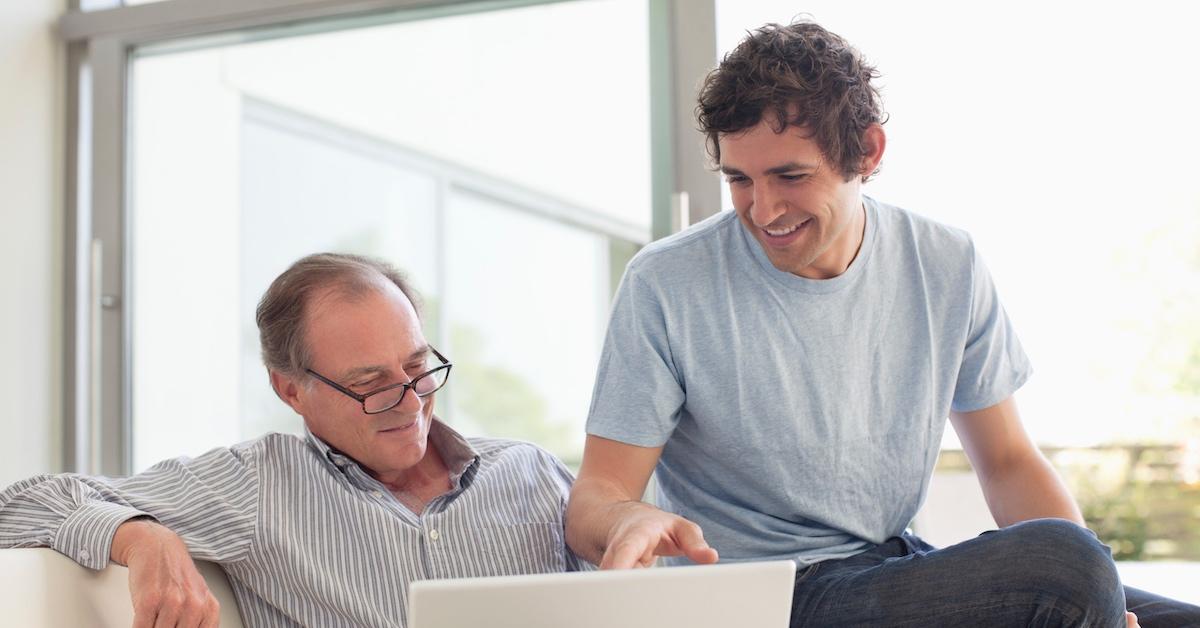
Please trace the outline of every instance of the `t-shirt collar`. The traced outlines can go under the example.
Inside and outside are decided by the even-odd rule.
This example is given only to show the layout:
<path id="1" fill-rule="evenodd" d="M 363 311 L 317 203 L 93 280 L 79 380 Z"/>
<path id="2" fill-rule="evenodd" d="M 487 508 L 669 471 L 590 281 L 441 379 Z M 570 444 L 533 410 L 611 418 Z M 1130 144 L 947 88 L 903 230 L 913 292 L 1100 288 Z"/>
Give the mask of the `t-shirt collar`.
<path id="1" fill-rule="evenodd" d="M 865 212 L 865 226 L 863 240 L 858 252 L 848 268 L 840 276 L 821 280 L 802 277 L 776 268 L 769 258 L 761 245 L 740 219 L 737 220 L 742 241 L 765 274 L 775 281 L 790 289 L 813 294 L 826 294 L 836 292 L 853 283 L 867 265 L 871 254 L 875 246 L 879 216 L 875 200 L 863 195 L 863 205 Z"/>

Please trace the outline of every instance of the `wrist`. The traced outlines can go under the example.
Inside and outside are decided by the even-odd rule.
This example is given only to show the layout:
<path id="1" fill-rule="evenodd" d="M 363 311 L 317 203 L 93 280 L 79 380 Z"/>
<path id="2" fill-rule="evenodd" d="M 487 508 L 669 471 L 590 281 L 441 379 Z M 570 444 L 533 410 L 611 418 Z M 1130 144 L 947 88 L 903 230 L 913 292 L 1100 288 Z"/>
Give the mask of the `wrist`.
<path id="1" fill-rule="evenodd" d="M 156 534 L 162 526 L 149 517 L 136 517 L 123 522 L 117 529 L 113 537 L 110 554 L 110 560 L 127 567 L 131 560 L 136 560 L 137 549 Z"/>

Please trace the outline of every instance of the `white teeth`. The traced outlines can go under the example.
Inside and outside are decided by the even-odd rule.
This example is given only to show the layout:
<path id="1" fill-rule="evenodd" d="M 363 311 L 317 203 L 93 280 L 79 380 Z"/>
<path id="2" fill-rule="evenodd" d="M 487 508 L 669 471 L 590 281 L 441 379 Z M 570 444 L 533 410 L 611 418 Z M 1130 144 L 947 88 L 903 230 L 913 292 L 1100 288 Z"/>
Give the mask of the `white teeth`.
<path id="1" fill-rule="evenodd" d="M 765 232 L 774 237 L 779 237 L 787 235 L 793 232 L 800 227 L 800 224 L 795 224 L 791 226 L 780 230 L 775 230 L 764 228 Z"/>

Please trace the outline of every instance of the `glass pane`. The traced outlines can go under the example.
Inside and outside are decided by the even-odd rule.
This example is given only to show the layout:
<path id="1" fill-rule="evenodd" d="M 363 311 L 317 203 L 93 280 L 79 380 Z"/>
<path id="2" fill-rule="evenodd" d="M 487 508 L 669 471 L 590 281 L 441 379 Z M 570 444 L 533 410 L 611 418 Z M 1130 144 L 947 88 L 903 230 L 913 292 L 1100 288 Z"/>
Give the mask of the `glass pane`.
<path id="1" fill-rule="evenodd" d="M 445 308 L 451 359 L 456 365 L 449 391 L 455 419 L 474 432 L 500 436 L 517 434 L 551 449 L 574 465 L 582 455 L 583 429 L 610 299 L 607 238 L 535 217 L 479 195 L 459 192 L 451 196 L 446 229 L 458 237 L 448 244 Z"/>
<path id="2" fill-rule="evenodd" d="M 79 11 L 84 12 L 98 11 L 116 8 L 124 4 L 130 3 L 122 3 L 121 0 L 79 0 Z M 147 1 L 163 1 L 161 0 L 144 0 Z"/>
<path id="3" fill-rule="evenodd" d="M 276 102 L 466 168 L 515 183 L 648 229 L 650 221 L 647 10 L 645 0 L 607 0 L 563 3 L 271 41 L 231 48 L 225 78 L 244 93 L 269 102 Z"/>
<path id="4" fill-rule="evenodd" d="M 300 256 L 325 249 L 386 257 L 408 272 L 426 299 L 426 334 L 453 347 L 454 326 L 480 332 L 481 358 L 527 378 L 536 374 L 524 356 L 497 358 L 493 352 L 519 345 L 531 356 L 545 356 L 553 343 L 565 348 L 554 377 L 571 378 L 570 384 L 545 394 L 545 413 L 501 429 L 481 418 L 504 415 L 452 402 L 457 383 L 471 380 L 471 359 L 443 348 L 456 367 L 439 412 L 454 423 L 456 408 L 464 408 L 463 429 L 540 441 L 539 421 L 574 421 L 572 436 L 546 442 L 576 456 L 592 373 L 601 329 L 595 316 L 561 321 L 565 341 L 538 328 L 481 326 L 469 311 L 449 319 L 441 304 L 460 302 L 499 312 L 508 305 L 487 300 L 530 290 L 524 276 L 463 269 L 472 264 L 503 268 L 470 225 L 455 222 L 467 211 L 462 189 L 485 194 L 495 211 L 481 211 L 494 234 L 544 232 L 592 247 L 588 256 L 573 248 L 554 263 L 590 295 L 587 305 L 606 312 L 612 287 L 606 250 L 632 250 L 639 244 L 602 232 L 614 217 L 632 233 L 647 232 L 650 219 L 646 22 L 645 0 L 575 2 L 380 26 L 185 52 L 138 56 L 131 67 L 131 210 L 133 467 L 139 470 L 158 460 L 251 438 L 270 430 L 297 432 L 302 423 L 272 392 L 260 360 L 253 310 L 270 280 Z M 513 266 L 561 253 L 560 241 L 540 237 L 520 240 L 523 253 L 509 252 Z M 622 186 L 612 185 L 611 165 L 620 163 Z"/>

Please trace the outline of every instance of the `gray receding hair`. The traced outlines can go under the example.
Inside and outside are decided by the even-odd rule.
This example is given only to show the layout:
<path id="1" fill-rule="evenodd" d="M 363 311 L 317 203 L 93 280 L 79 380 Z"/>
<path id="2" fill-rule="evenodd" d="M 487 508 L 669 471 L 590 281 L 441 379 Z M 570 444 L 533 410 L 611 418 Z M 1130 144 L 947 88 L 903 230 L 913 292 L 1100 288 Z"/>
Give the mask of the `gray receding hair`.
<path id="1" fill-rule="evenodd" d="M 301 258 L 275 279 L 264 294 L 256 309 L 256 321 L 259 331 L 263 362 L 268 369 L 292 375 L 301 375 L 311 365 L 311 357 L 305 336 L 306 316 L 315 296 L 328 294 L 353 299 L 381 289 L 387 280 L 399 288 L 412 304 L 420 317 L 420 298 L 403 273 L 387 262 L 376 258 L 358 255 L 334 253 L 318 253 Z"/>

